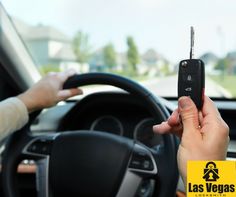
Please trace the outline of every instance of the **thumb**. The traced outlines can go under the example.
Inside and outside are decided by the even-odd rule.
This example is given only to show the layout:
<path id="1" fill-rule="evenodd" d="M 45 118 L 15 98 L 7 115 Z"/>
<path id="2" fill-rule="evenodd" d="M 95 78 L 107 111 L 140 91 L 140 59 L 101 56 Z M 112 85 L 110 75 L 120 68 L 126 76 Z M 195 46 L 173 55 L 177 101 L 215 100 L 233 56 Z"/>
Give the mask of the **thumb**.
<path id="1" fill-rule="evenodd" d="M 198 111 L 193 101 L 188 97 L 184 96 L 185 97 L 181 97 L 178 102 L 179 114 L 180 114 L 183 126 L 183 134 L 186 135 L 191 135 L 191 137 L 194 133 L 198 133 L 199 136 L 200 134 L 200 132 L 196 132 L 199 128 L 199 124 Z"/>

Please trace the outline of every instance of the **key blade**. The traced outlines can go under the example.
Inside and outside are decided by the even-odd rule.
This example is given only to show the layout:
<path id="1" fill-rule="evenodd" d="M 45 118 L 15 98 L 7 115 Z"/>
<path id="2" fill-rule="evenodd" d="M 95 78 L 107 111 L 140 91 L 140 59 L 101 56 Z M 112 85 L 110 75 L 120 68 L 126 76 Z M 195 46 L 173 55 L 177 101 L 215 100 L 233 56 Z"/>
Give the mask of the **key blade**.
<path id="1" fill-rule="evenodd" d="M 191 32 L 190 39 L 191 39 L 190 46 L 190 59 L 193 59 L 194 57 L 194 29 L 192 25 L 191 27 L 191 31 L 190 34 Z"/>

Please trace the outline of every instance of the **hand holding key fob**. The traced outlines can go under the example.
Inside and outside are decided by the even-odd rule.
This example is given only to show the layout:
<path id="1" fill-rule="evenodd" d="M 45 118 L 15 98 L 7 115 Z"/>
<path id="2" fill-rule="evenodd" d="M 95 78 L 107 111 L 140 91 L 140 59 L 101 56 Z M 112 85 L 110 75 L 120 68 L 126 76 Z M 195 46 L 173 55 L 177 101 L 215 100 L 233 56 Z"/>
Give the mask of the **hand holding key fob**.
<path id="1" fill-rule="evenodd" d="M 190 96 L 190 97 L 193 101 L 198 109 L 201 110 L 203 103 L 204 98 L 205 82 L 205 69 L 203 61 L 199 59 L 193 59 L 193 55 L 194 39 L 194 31 L 192 26 L 191 28 L 191 42 L 190 59 L 182 60 L 179 65 L 178 80 L 178 99 L 182 96 Z"/>

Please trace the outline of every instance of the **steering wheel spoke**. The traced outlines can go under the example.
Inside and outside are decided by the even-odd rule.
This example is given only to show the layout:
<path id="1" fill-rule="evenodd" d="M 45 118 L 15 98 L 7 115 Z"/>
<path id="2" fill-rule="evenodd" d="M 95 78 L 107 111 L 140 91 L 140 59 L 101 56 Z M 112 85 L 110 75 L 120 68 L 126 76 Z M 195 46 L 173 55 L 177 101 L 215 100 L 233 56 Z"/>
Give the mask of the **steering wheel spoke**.
<path id="1" fill-rule="evenodd" d="M 36 184 L 37 196 L 40 197 L 48 197 L 50 196 L 49 177 L 49 164 L 51 151 L 53 143 L 55 139 L 59 134 L 60 133 L 54 133 L 56 134 L 51 134 L 36 136 L 31 136 L 32 139 L 28 142 L 24 148 L 23 147 L 22 153 L 26 158 L 29 157 L 34 159 L 36 167 Z"/>
<path id="2" fill-rule="evenodd" d="M 153 156 L 150 150 L 142 145 L 136 143 L 134 146 L 133 152 L 129 163 L 129 167 L 128 169 L 133 172 L 135 172 L 141 175 L 142 176 L 149 176 L 156 175 L 158 170 L 157 171 L 157 166 Z"/>
<path id="3" fill-rule="evenodd" d="M 49 179 L 49 156 L 45 156 L 45 158 L 40 159 L 36 161 L 37 170 L 36 171 L 36 184 L 37 196 L 40 197 L 48 197 L 50 196 Z"/>
<path id="4" fill-rule="evenodd" d="M 135 143 L 134 147 L 133 148 L 133 152 L 130 159 L 129 164 L 118 192 L 116 197 L 131 197 L 136 196 L 137 193 L 143 180 L 151 177 L 157 175 L 157 171 L 158 173 L 156 162 L 151 152 L 148 148 L 141 144 Z"/>
<path id="5" fill-rule="evenodd" d="M 60 133 L 55 133 L 51 134 L 36 136 L 32 137 L 32 138 L 25 146 L 22 151 L 22 154 L 28 156 L 35 157 L 36 159 L 40 159 L 48 156 L 51 154 L 51 150 L 54 140 L 59 134 Z"/>

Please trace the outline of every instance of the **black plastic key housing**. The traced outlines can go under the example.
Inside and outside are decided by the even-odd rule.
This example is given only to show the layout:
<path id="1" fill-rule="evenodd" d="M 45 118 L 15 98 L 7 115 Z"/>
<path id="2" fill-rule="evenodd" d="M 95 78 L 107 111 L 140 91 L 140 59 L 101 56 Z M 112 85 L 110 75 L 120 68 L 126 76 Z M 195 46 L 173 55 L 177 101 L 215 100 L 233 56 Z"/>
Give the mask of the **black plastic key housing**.
<path id="1" fill-rule="evenodd" d="M 204 98 L 205 86 L 205 67 L 203 61 L 199 59 L 188 59 L 186 60 L 182 60 L 179 65 L 178 82 L 178 99 L 182 96 L 190 96 L 191 98 L 194 102 L 196 106 L 199 110 L 202 108 Z"/>

